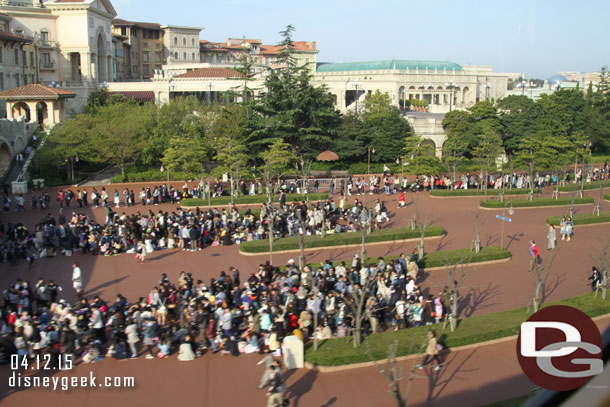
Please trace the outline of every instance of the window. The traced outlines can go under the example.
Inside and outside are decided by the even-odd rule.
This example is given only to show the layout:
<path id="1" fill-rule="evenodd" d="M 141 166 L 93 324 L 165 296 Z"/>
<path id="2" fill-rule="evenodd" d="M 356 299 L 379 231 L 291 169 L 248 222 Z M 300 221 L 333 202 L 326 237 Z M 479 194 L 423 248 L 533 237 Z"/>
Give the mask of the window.
<path id="1" fill-rule="evenodd" d="M 155 62 L 162 62 L 161 57 L 161 53 L 159 52 L 155 52 Z"/>
<path id="2" fill-rule="evenodd" d="M 192 46 L 195 46 L 195 40 L 193 37 L 191 42 L 192 44 Z"/>
<path id="3" fill-rule="evenodd" d="M 41 31 L 41 40 L 44 44 L 45 43 L 49 41 L 49 33 L 46 31 Z"/>
<path id="4" fill-rule="evenodd" d="M 174 45 L 178 45 L 178 41 L 177 37 L 174 37 Z"/>
<path id="5" fill-rule="evenodd" d="M 31 82 L 29 83 L 35 83 L 35 74 L 31 74 Z"/>
<path id="6" fill-rule="evenodd" d="M 16 65 L 20 64 L 18 63 L 19 57 L 18 49 L 14 49 L 14 53 L 15 65 Z"/>
<path id="7" fill-rule="evenodd" d="M 179 60 L 179 56 L 178 52 L 175 52 L 174 58 L 177 60 Z"/>
<path id="8" fill-rule="evenodd" d="M 121 27 L 121 35 L 123 36 L 127 36 L 127 28 L 125 27 Z"/>
<path id="9" fill-rule="evenodd" d="M 19 30 L 15 30 L 15 33 L 20 36 L 23 36 L 24 34 L 24 30 L 18 29 Z"/>
<path id="10" fill-rule="evenodd" d="M 195 53 L 192 53 L 192 60 L 195 61 Z"/>
<path id="11" fill-rule="evenodd" d="M 183 42 L 182 40 L 183 43 L 183 46 L 186 46 L 186 38 L 183 38 Z"/>
<path id="12" fill-rule="evenodd" d="M 24 76 L 24 85 L 27 85 L 28 83 L 27 79 L 27 75 L 26 74 L 22 75 Z"/>
<path id="13" fill-rule="evenodd" d="M 134 27 L 132 27 L 130 31 L 131 31 L 131 36 L 135 38 L 137 38 L 137 29 Z"/>
<path id="14" fill-rule="evenodd" d="M 3 49 L 0 45 L 0 63 L 4 62 L 3 61 Z"/>
<path id="15" fill-rule="evenodd" d="M 155 49 L 160 49 L 160 43 L 156 42 L 158 43 L 155 43 Z"/>
<path id="16" fill-rule="evenodd" d="M 143 42 L 143 48 L 148 48 L 148 43 L 147 42 Z"/>
<path id="17" fill-rule="evenodd" d="M 149 60 L 149 53 L 146 51 L 142 53 L 142 61 L 144 62 L 148 62 Z"/>
<path id="18" fill-rule="evenodd" d="M 15 74 L 16 87 L 19 87 L 20 85 L 20 83 L 19 74 Z"/>
<path id="19" fill-rule="evenodd" d="M 0 73 L 0 89 L 4 89 L 4 73 Z"/>
<path id="20" fill-rule="evenodd" d="M 94 27 L 94 21 L 93 17 L 89 17 L 89 27 Z"/>
<path id="21" fill-rule="evenodd" d="M 183 54 L 183 60 L 187 61 L 185 60 L 187 60 L 187 55 L 185 51 Z"/>
<path id="22" fill-rule="evenodd" d="M 159 31 L 154 31 L 154 39 L 159 39 Z"/>
<path id="23" fill-rule="evenodd" d="M 48 53 L 42 53 L 41 58 L 41 62 L 44 64 L 49 64 L 50 62 L 50 54 Z"/>
<path id="24" fill-rule="evenodd" d="M 143 67 L 143 73 L 142 71 L 143 76 L 149 76 L 149 65 L 147 64 L 145 64 L 141 67 Z"/>
<path id="25" fill-rule="evenodd" d="M 30 64 L 31 66 L 35 66 L 34 57 L 34 53 L 32 52 L 30 52 Z"/>
<path id="26" fill-rule="evenodd" d="M 25 50 L 23 50 L 22 53 L 22 62 L 25 67 L 27 64 L 27 54 Z"/>

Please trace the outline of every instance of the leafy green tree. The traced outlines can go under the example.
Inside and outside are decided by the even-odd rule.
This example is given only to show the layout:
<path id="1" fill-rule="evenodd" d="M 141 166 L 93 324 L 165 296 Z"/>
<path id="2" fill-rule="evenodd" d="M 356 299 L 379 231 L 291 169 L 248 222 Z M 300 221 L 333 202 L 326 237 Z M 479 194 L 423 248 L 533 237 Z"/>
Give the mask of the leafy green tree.
<path id="1" fill-rule="evenodd" d="M 250 143 L 257 153 L 279 139 L 291 145 L 292 151 L 296 156 L 311 158 L 329 146 L 340 122 L 340 117 L 334 106 L 334 96 L 324 87 L 314 87 L 311 83 L 311 75 L 306 67 L 297 67 L 293 55 L 294 48 L 292 39 L 293 27 L 288 25 L 281 33 L 283 40 L 278 44 L 281 48 L 279 59 L 284 65 L 277 69 L 270 69 L 265 79 L 264 89 L 259 93 L 254 108 L 261 118 L 260 122 L 249 138 Z"/>
<path id="2" fill-rule="evenodd" d="M 363 131 L 367 136 L 364 147 L 366 148 L 368 144 L 375 147 L 375 154 L 370 158 L 374 162 L 394 162 L 401 151 L 397 147 L 397 140 L 403 140 L 408 137 L 412 136 L 413 132 L 408 122 L 400 114 L 400 110 L 392 104 L 388 94 L 377 91 L 374 93 L 366 96 L 364 102 L 363 127 Z"/>
<path id="3" fill-rule="evenodd" d="M 452 181 L 452 189 L 455 187 L 457 171 L 461 164 L 467 161 L 465 155 L 469 149 L 466 140 L 462 137 L 453 135 L 449 135 L 443 145 L 442 150 L 442 157 L 441 162 L 446 170 L 451 173 Z"/>
<path id="4" fill-rule="evenodd" d="M 498 129 L 492 121 L 482 121 L 477 124 L 474 134 L 477 136 L 478 141 L 478 145 L 474 148 L 472 153 L 474 161 L 478 164 L 481 170 L 483 178 L 482 188 L 487 189 L 487 179 L 490 170 L 497 168 L 497 160 L 503 152 L 502 143 Z"/>
<path id="5" fill-rule="evenodd" d="M 498 101 L 498 108 L 500 121 L 503 127 L 503 135 L 502 133 L 503 143 L 507 154 L 513 154 L 517 149 L 521 138 L 527 134 L 531 134 L 534 131 L 536 114 L 534 101 L 525 95 L 511 95 Z"/>
<path id="6" fill-rule="evenodd" d="M 281 140 L 277 140 L 268 149 L 259 155 L 263 162 L 262 174 L 266 184 L 266 192 L 269 204 L 272 202 L 272 181 L 274 178 L 279 179 L 282 175 L 289 167 L 290 163 L 296 160 L 296 156 L 291 152 L 291 146 Z"/>
<path id="7" fill-rule="evenodd" d="M 214 171 L 216 176 L 220 176 L 228 173 L 230 185 L 231 205 L 234 205 L 234 198 L 238 190 L 239 181 L 242 176 L 247 173 L 248 149 L 245 142 L 245 111 L 241 105 L 234 104 L 229 106 L 222 108 L 211 125 L 210 136 L 210 142 L 215 150 L 215 158 L 220 165 Z"/>
<path id="8" fill-rule="evenodd" d="M 360 117 L 354 113 L 350 112 L 342 116 L 341 123 L 337 130 L 337 135 L 332 141 L 330 149 L 338 155 L 342 161 L 346 160 L 348 161 L 362 159 L 366 159 L 367 147 L 369 139 L 365 134 L 363 128 L 363 123 Z"/>
<path id="9" fill-rule="evenodd" d="M 423 174 L 431 175 L 437 172 L 439 168 L 439 162 L 435 155 L 434 147 L 420 136 L 414 134 L 405 138 L 403 162 L 407 163 L 406 168 L 412 173 L 417 176 Z"/>
<path id="10" fill-rule="evenodd" d="M 183 132 L 171 136 L 169 142 L 169 147 L 165 150 L 162 161 L 169 171 L 184 172 L 198 175 L 203 173 L 203 160 L 209 158 L 209 148 L 201 120 L 201 118 L 191 114 L 189 120 L 190 124 L 186 125 Z"/>
<path id="11" fill-rule="evenodd" d="M 584 114 L 587 125 L 585 131 L 594 151 L 608 151 L 610 147 L 610 75 L 605 66 L 601 68 L 600 80 L 594 92 L 593 86 L 590 82 L 585 98 Z"/>

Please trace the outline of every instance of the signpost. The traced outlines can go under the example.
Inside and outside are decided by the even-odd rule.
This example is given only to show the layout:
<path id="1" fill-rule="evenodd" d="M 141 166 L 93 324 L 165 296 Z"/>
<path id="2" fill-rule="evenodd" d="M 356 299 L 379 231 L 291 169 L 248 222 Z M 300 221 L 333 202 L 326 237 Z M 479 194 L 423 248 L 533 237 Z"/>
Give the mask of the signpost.
<path id="1" fill-rule="evenodd" d="M 512 222 L 512 219 L 508 217 L 503 216 L 498 214 L 497 216 L 496 214 L 496 218 L 502 221 L 501 234 L 501 246 L 499 247 L 503 248 L 504 247 L 503 244 L 504 232 L 503 234 L 504 227 L 504 223 L 507 222 L 509 223 Z"/>

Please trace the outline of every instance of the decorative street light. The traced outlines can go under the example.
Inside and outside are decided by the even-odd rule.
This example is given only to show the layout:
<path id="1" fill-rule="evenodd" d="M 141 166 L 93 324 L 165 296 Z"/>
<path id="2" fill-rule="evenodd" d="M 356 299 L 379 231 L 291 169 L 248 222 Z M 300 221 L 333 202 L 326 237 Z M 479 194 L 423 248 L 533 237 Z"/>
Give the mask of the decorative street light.
<path id="1" fill-rule="evenodd" d="M 525 88 L 528 82 L 526 80 L 522 80 L 521 85 L 522 91 L 522 95 L 524 95 Z"/>
<path id="2" fill-rule="evenodd" d="M 174 90 L 176 85 L 173 79 L 171 79 L 168 85 L 168 103 L 171 98 L 171 94 Z"/>
<path id="3" fill-rule="evenodd" d="M 355 101 L 356 105 L 355 107 L 356 111 L 356 115 L 358 115 L 359 111 L 358 107 L 359 97 L 359 93 L 358 89 L 361 85 L 361 83 L 357 80 L 359 79 L 355 79 L 352 83 L 356 90 L 356 97 Z"/>
<path id="4" fill-rule="evenodd" d="M 420 84 L 418 88 L 421 89 L 421 97 L 422 101 L 424 99 L 424 95 L 425 85 L 423 82 L 422 84 Z"/>
<path id="5" fill-rule="evenodd" d="M 208 94 L 208 104 L 211 104 L 212 102 L 212 91 L 213 83 L 210 79 L 208 82 L 209 93 Z"/>
<path id="6" fill-rule="evenodd" d="M 453 97 L 454 89 L 456 89 L 458 87 L 456 83 L 452 80 L 449 80 L 451 81 L 445 83 L 446 89 L 447 87 L 450 91 L 450 108 L 449 110 L 451 113 L 452 109 Z"/>
<path id="7" fill-rule="evenodd" d="M 489 101 L 489 97 L 490 91 L 491 86 L 489 82 L 487 82 L 485 86 L 486 101 Z"/>
<path id="8" fill-rule="evenodd" d="M 368 151 L 368 167 L 367 174 L 370 174 L 370 169 L 371 153 L 374 154 L 375 154 L 375 150 L 374 146 L 370 145 L 367 147 Z"/>

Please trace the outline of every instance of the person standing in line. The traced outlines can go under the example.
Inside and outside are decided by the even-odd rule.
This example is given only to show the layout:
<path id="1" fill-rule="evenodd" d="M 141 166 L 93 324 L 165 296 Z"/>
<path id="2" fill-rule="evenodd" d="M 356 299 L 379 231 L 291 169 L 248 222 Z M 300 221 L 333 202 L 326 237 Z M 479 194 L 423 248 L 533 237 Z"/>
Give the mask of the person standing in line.
<path id="1" fill-rule="evenodd" d="M 432 359 L 433 359 L 438 363 L 434 370 L 441 370 L 442 366 L 439 356 L 439 346 L 437 342 L 435 330 L 430 330 L 428 334 L 428 341 L 426 350 L 426 354 L 421 364 L 418 364 L 416 368 L 421 369 Z"/>
<path id="2" fill-rule="evenodd" d="M 535 266 L 533 265 L 538 263 L 540 258 L 540 251 L 534 240 L 531 240 L 529 244 L 530 263 L 529 264 L 529 272 L 533 271 L 534 267 Z"/>
<path id="3" fill-rule="evenodd" d="M 72 266 L 72 282 L 78 298 L 81 298 L 82 294 L 83 287 L 82 284 L 82 275 L 81 270 L 78 264 L 79 263 L 73 263 Z"/>
<path id="4" fill-rule="evenodd" d="M 557 239 L 555 230 L 554 225 L 550 224 L 549 229 L 547 235 L 548 242 L 547 249 L 550 250 L 554 250 L 556 246 L 556 239 Z"/>
<path id="5" fill-rule="evenodd" d="M 272 354 L 267 350 L 265 356 L 256 364 L 259 365 L 264 364 L 265 368 L 264 372 L 261 378 L 260 383 L 257 387 L 258 389 L 262 389 L 269 381 L 272 376 L 274 359 Z"/>
<path id="6" fill-rule="evenodd" d="M 269 382 L 269 389 L 267 393 L 268 399 L 267 403 L 267 407 L 274 407 L 283 405 L 283 400 L 284 384 L 281 377 L 281 371 L 279 365 L 274 364 L 268 369 L 271 379 Z"/>

